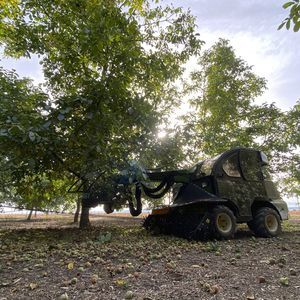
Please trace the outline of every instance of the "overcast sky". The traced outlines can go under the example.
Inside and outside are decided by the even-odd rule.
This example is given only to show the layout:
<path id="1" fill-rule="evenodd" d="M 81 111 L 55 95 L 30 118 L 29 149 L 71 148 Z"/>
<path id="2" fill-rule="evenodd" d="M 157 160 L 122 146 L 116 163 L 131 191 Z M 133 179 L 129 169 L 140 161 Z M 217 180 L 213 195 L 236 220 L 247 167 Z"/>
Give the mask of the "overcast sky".
<path id="1" fill-rule="evenodd" d="M 287 11 L 282 8 L 282 4 L 286 1 L 276 0 L 186 0 L 184 1 L 174 0 L 165 2 L 172 3 L 176 6 L 182 6 L 191 10 L 192 14 L 197 17 L 198 30 L 202 38 L 206 43 L 205 47 L 209 47 L 220 38 L 224 38 L 229 39 L 237 54 L 249 63 L 257 74 L 266 78 L 268 82 L 268 90 L 258 101 L 275 102 L 283 109 L 287 109 L 294 105 L 300 97 L 300 32 L 296 33 L 285 30 L 277 31 L 277 28 L 281 22 L 287 15 Z M 23 60 L 1 59 L 0 64 L 9 69 L 14 68 L 22 76 L 28 76 L 33 78 L 37 82 L 41 82 L 43 77 L 38 60 L 35 58 L 31 60 L 21 59 Z"/>
<path id="2" fill-rule="evenodd" d="M 287 1 L 277 0 L 189 0 L 181 1 L 175 0 L 173 1 L 167 1 L 177 6 L 182 6 L 191 10 L 192 14 L 197 17 L 198 30 L 202 38 L 206 43 L 205 47 L 209 47 L 220 38 L 224 38 L 229 39 L 237 54 L 253 66 L 255 73 L 266 78 L 268 82 L 268 91 L 258 100 L 269 102 L 276 102 L 278 106 L 283 109 L 287 109 L 294 105 L 300 97 L 300 32 L 296 33 L 289 31 L 283 29 L 279 31 L 277 29 L 283 19 L 287 16 L 288 12 L 281 7 Z"/>

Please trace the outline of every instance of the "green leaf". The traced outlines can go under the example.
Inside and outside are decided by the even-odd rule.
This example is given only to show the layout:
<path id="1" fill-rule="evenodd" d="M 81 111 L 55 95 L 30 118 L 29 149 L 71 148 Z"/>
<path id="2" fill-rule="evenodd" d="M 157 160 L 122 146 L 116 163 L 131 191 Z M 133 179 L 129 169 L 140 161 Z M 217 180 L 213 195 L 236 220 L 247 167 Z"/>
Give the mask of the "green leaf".
<path id="1" fill-rule="evenodd" d="M 46 129 L 48 129 L 52 122 L 50 120 L 48 121 L 47 122 L 43 124 L 43 127 Z"/>
<path id="2" fill-rule="evenodd" d="M 6 129 L 0 129 L 0 136 L 8 136 L 8 133 Z"/>
<path id="3" fill-rule="evenodd" d="M 289 7 L 290 6 L 296 4 L 293 2 L 288 2 L 284 4 L 283 5 L 284 10 L 285 9 Z"/>
<path id="4" fill-rule="evenodd" d="M 30 140 L 33 142 L 34 140 L 35 142 L 35 133 L 31 131 L 29 131 L 28 135 Z"/>
<path id="5" fill-rule="evenodd" d="M 63 114 L 70 112 L 72 109 L 71 107 L 66 107 L 68 108 L 62 109 L 61 108 L 60 113 Z"/>
<path id="6" fill-rule="evenodd" d="M 298 32 L 300 28 L 300 22 L 295 24 L 293 30 L 295 31 L 293 32 Z"/>
<path id="7" fill-rule="evenodd" d="M 292 19 L 295 25 L 296 24 L 299 22 L 300 22 L 299 19 L 300 18 L 296 15 L 293 15 Z M 300 14 L 300 11 L 299 12 Z"/>
<path id="8" fill-rule="evenodd" d="M 99 235 L 98 239 L 97 237 L 97 242 L 103 244 L 101 243 L 106 243 L 111 241 L 112 237 L 112 235 L 109 231 L 107 234 L 103 234 Z"/>
<path id="9" fill-rule="evenodd" d="M 290 18 L 286 23 L 286 29 L 290 30 L 288 29 L 290 29 L 290 25 L 291 21 Z"/>
<path id="10" fill-rule="evenodd" d="M 282 29 L 282 28 L 285 24 L 286 23 L 281 23 L 277 29 L 278 30 Z"/>
<path id="11" fill-rule="evenodd" d="M 65 119 L 65 118 L 64 114 L 60 113 L 59 113 L 58 117 L 57 117 L 59 121 L 61 121 Z"/>

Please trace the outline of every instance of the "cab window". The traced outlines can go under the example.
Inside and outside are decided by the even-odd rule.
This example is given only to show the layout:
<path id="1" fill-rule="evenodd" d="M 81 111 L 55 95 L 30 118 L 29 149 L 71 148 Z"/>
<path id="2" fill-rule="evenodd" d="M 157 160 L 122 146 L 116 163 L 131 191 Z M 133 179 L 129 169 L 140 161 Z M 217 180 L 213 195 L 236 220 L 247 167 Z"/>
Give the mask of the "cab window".
<path id="1" fill-rule="evenodd" d="M 240 163 L 243 175 L 246 180 L 255 181 L 260 181 L 262 178 L 261 165 L 259 156 L 257 151 L 241 151 L 240 154 Z"/>
<path id="2" fill-rule="evenodd" d="M 231 177 L 241 177 L 241 175 L 239 170 L 238 161 L 238 157 L 236 153 L 225 160 L 222 166 L 223 169 L 226 174 Z"/>
<path id="3" fill-rule="evenodd" d="M 207 176 L 211 175 L 212 171 L 213 168 L 216 161 L 220 158 L 221 154 L 219 155 L 218 155 L 212 158 L 204 160 L 201 165 L 201 167 L 200 172 L 206 175 Z"/>

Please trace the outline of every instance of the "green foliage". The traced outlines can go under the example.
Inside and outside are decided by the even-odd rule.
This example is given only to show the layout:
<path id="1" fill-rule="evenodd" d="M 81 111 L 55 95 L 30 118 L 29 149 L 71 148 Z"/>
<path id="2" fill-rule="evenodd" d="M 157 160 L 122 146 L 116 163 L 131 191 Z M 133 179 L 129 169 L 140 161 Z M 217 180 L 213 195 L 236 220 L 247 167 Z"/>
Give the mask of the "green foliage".
<path id="1" fill-rule="evenodd" d="M 111 232 L 109 232 L 105 234 L 101 234 L 97 237 L 99 238 L 96 238 L 96 243 L 102 244 L 110 242 L 112 240 L 112 236 Z"/>
<path id="2" fill-rule="evenodd" d="M 15 169 L 14 175 L 18 179 L 34 170 L 45 170 L 45 165 L 40 164 L 35 158 L 38 157 L 42 159 L 44 155 L 44 148 L 41 147 L 42 137 L 45 131 L 42 126 L 44 117 L 42 113 L 45 109 L 48 102 L 48 97 L 39 89 L 33 86 L 31 81 L 27 79 L 19 79 L 15 73 L 4 70 L 0 67 L 0 90 L 1 100 L 0 121 L 1 127 L 0 131 L 1 155 L 6 156 L 9 164 Z"/>
<path id="3" fill-rule="evenodd" d="M 285 3 L 283 6 L 284 9 L 289 9 L 289 16 L 283 20 L 283 21 L 278 28 L 278 30 L 282 29 L 285 26 L 288 31 L 293 23 L 293 28 L 294 32 L 298 32 L 300 28 L 300 1 L 298 0 L 293 0 Z"/>
<path id="4" fill-rule="evenodd" d="M 265 87 L 265 80 L 255 75 L 245 61 L 236 56 L 233 49 L 226 40 L 219 40 L 212 48 L 204 52 L 198 62 L 200 71 L 196 71 L 191 75 L 192 82 L 188 89 L 197 95 L 191 100 L 191 104 L 195 107 L 194 124 L 193 129 L 197 131 L 198 144 L 202 152 L 208 155 L 213 156 L 235 146 L 250 146 L 257 131 L 250 132 L 251 129 L 245 123 L 250 115 L 251 104 L 254 98 L 262 94 Z"/>
<path id="5" fill-rule="evenodd" d="M 175 80 L 181 70 L 180 64 L 186 60 L 191 54 L 195 54 L 201 44 L 194 32 L 194 20 L 189 14 L 178 9 L 157 7 L 151 10 L 146 2 L 145 9 L 138 11 L 135 7 L 141 7 L 141 2 L 105 1 L 100 0 L 94 1 L 46 1 L 28 0 L 22 2 L 5 20 L 3 33 L 0 39 L 4 42 L 6 53 L 15 57 L 28 56 L 28 52 L 43 55 L 42 62 L 46 77 L 53 88 L 58 92 L 70 93 L 78 92 L 77 87 L 83 87 L 92 82 L 99 85 L 98 89 L 114 89 L 118 94 L 128 92 L 127 88 L 135 84 L 145 91 L 145 82 L 152 87 L 147 92 L 157 92 L 164 84 L 166 79 Z M 164 26 L 159 26 L 164 19 Z"/>
<path id="6" fill-rule="evenodd" d="M 193 56 L 198 56 L 202 43 L 196 31 L 194 17 L 181 9 L 140 0 L 130 1 L 78 0 L 51 1 L 43 0 L 8 1 L 0 3 L 0 43 L 6 55 L 17 58 L 38 54 L 46 81 L 45 87 L 46 93 L 39 87 L 34 87 L 30 80 L 18 78 L 15 73 L 0 69 L 0 166 L 5 170 L 0 177 L 2 185 L 0 193 L 7 195 L 18 203 L 36 207 L 58 206 L 64 203 L 72 205 L 74 198 L 64 194 L 74 175 L 78 178 L 84 189 L 94 180 L 102 198 L 111 199 L 118 191 L 112 180 L 120 170 L 128 168 L 132 159 L 148 167 L 178 167 L 181 163 L 201 157 L 214 155 L 235 146 L 247 146 L 263 149 L 274 158 L 276 170 L 283 174 L 291 174 L 284 181 L 289 190 L 298 193 L 299 172 L 297 165 L 299 158 L 296 154 L 299 147 L 299 104 L 290 112 L 284 113 L 272 104 L 255 105 L 252 100 L 263 93 L 266 85 L 265 80 L 255 75 L 245 61 L 237 57 L 227 41 L 221 40 L 199 58 L 199 70 L 192 74 L 191 81 L 182 92 L 175 81 L 182 78 L 185 63 Z M 168 127 L 170 114 L 185 93 L 192 93 L 191 103 L 195 111 L 184 118 L 185 126 L 168 130 L 168 138 L 157 139 L 157 134 L 163 126 Z M 89 206 L 97 204 L 97 199 L 84 198 Z M 295 7 L 291 4 L 286 7 Z"/>
<path id="7" fill-rule="evenodd" d="M 45 129 L 41 126 L 43 118 L 42 112 L 48 100 L 47 96 L 40 90 L 32 85 L 31 81 L 27 79 L 19 79 L 14 72 L 4 71 L 1 67 L 0 72 L 0 95 L 1 99 L 0 122 L 1 126 L 0 133 L 0 147 L 1 173 L 1 187 L 2 201 L 8 202 L 12 201 L 20 206 L 29 207 L 39 207 L 34 202 L 44 202 L 51 189 L 50 187 L 53 183 L 45 178 L 46 174 L 49 170 L 46 163 L 49 159 L 45 157 L 45 151 L 42 145 L 42 133 Z M 38 193 L 40 195 L 39 199 L 35 199 Z"/>
<path id="8" fill-rule="evenodd" d="M 1 128 L 4 147 L 2 155 L 7 156 L 9 162 L 18 161 L 20 178 L 34 173 L 42 179 L 51 176 L 57 180 L 66 180 L 69 172 L 88 184 L 97 179 L 97 186 L 104 190 L 102 194 L 113 195 L 113 187 L 107 183 L 111 177 L 126 167 L 131 159 L 140 160 L 147 165 L 154 156 L 157 162 L 164 157 L 164 153 L 153 153 L 153 148 L 159 149 L 164 146 L 155 145 L 159 125 L 167 119 L 170 109 L 176 101 L 177 89 L 174 82 L 181 76 L 184 70 L 183 65 L 190 57 L 198 53 L 202 44 L 195 32 L 194 18 L 182 9 L 167 6 L 163 7 L 139 0 L 133 1 L 112 1 L 94 0 L 67 1 L 26 0 L 21 2 L 11 1 L 2 4 L 0 39 L 6 55 L 14 57 L 28 57 L 32 54 L 39 54 L 49 96 L 32 87 L 28 81 L 16 78 L 13 74 L 8 75 L 8 84 L 17 95 L 8 108 L 3 114 L 3 121 L 8 116 L 16 116 L 18 123 L 13 130 L 7 125 Z M 23 103 L 29 103 L 24 106 L 27 111 L 22 111 Z M 6 99 L 11 99 L 14 95 L 8 95 Z"/>
<path id="9" fill-rule="evenodd" d="M 280 152 L 281 150 L 281 157 L 283 157 L 283 164 L 281 162 L 279 172 L 284 175 L 281 178 L 281 182 L 285 193 L 299 198 L 300 194 L 300 154 L 299 156 L 300 138 L 299 134 L 300 126 L 300 102 L 298 101 L 294 107 L 290 111 L 286 113 L 283 121 L 285 125 L 284 128 L 281 128 L 281 134 L 277 136 Z"/>
<path id="10" fill-rule="evenodd" d="M 252 68 L 244 61 L 236 56 L 233 49 L 226 40 L 220 40 L 202 55 L 199 60 L 199 71 L 194 72 L 191 77 L 191 83 L 187 86 L 187 90 L 192 91 L 195 95 L 191 101 L 191 103 L 195 110 L 195 114 L 185 118 L 187 134 L 195 139 L 195 146 L 188 150 L 195 158 L 199 153 L 203 156 L 213 156 L 230 148 L 238 146 L 251 147 L 263 150 L 272 159 L 271 163 L 272 171 L 278 175 L 283 188 L 288 194 L 299 195 L 299 153 L 299 116 L 299 102 L 295 105 L 293 109 L 287 112 L 283 112 L 273 104 L 256 105 L 253 100 L 264 91 L 266 84 L 264 79 L 257 76 L 252 72 Z"/>

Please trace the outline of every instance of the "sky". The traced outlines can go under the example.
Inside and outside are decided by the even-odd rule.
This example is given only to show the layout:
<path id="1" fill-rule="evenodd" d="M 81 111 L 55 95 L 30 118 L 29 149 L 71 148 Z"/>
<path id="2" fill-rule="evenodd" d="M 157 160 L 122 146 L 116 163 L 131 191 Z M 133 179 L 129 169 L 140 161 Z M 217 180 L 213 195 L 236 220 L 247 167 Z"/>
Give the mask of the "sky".
<path id="1" fill-rule="evenodd" d="M 282 5 L 287 1 L 277 0 L 190 0 L 181 1 L 176 0 L 167 2 L 179 6 L 190 9 L 192 14 L 198 19 L 196 21 L 201 39 L 207 44 L 203 47 L 208 48 L 220 38 L 228 39 L 235 50 L 236 54 L 252 65 L 255 73 L 267 79 L 268 90 L 256 101 L 260 103 L 265 102 L 274 102 L 281 108 L 286 110 L 292 107 L 300 97 L 300 32 L 296 33 L 283 29 L 279 31 L 277 29 L 283 19 L 288 16 L 288 11 L 283 9 Z"/>

